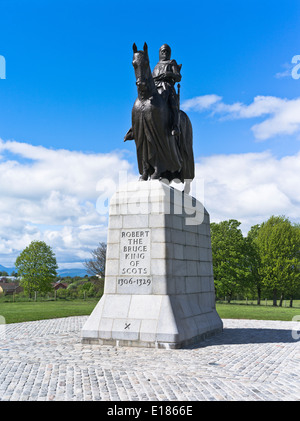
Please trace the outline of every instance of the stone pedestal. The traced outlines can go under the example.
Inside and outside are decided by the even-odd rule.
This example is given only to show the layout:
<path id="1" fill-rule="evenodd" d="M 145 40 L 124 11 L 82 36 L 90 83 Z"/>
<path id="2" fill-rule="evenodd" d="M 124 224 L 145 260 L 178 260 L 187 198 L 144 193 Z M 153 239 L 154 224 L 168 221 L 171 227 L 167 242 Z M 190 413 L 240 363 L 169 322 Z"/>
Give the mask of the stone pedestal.
<path id="1" fill-rule="evenodd" d="M 178 348 L 197 342 L 210 335 L 222 331 L 222 322 L 216 311 L 212 263 L 209 215 L 200 202 L 185 194 L 159 181 L 154 180 L 147 182 L 138 182 L 129 184 L 115 193 L 110 203 L 105 284 L 104 294 L 82 329 L 82 342 L 123 346 Z"/>

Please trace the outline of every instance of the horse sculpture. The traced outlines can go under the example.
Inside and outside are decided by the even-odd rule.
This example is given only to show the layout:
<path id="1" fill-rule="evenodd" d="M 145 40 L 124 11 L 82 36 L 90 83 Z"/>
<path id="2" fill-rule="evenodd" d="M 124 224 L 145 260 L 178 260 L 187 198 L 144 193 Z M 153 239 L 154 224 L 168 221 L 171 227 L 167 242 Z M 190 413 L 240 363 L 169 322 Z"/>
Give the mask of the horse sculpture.
<path id="1" fill-rule="evenodd" d="M 163 95 L 158 92 L 150 69 L 147 44 L 145 43 L 142 51 L 138 51 L 136 45 L 133 43 L 133 65 L 135 74 L 138 96 L 134 104 L 132 111 L 132 127 L 125 137 L 125 140 L 134 139 L 136 144 L 138 167 L 141 175 L 140 180 L 157 179 L 166 179 L 170 182 L 178 178 L 189 190 L 189 185 L 194 176 L 193 136 L 191 123 L 188 117 L 181 109 L 179 113 L 180 129 L 180 136 L 173 136 L 171 133 L 171 111 Z"/>

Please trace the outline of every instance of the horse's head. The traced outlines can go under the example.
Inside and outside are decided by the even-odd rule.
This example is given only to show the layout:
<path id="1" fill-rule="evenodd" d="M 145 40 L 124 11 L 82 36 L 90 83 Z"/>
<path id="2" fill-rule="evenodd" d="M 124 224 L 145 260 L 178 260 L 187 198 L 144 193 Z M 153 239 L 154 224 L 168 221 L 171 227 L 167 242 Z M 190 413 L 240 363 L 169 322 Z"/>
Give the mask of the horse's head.
<path id="1" fill-rule="evenodd" d="M 136 80 L 136 84 L 138 88 L 138 93 L 144 97 L 146 94 L 150 94 L 153 87 L 153 80 L 150 68 L 150 64 L 148 54 L 148 48 L 146 43 L 145 43 L 142 51 L 138 51 L 136 44 L 134 42 L 133 46 L 133 50 L 134 54 L 132 63 L 134 68 Z"/>

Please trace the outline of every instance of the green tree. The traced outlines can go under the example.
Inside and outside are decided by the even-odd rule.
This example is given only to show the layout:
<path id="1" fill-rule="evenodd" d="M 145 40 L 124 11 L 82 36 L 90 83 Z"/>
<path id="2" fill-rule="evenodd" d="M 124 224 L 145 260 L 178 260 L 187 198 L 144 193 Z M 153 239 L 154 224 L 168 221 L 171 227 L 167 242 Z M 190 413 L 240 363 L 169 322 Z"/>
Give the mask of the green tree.
<path id="1" fill-rule="evenodd" d="M 52 290 L 52 285 L 50 284 L 54 281 L 57 274 L 56 271 L 58 267 L 55 256 L 50 246 L 48 246 L 44 241 L 32 241 L 30 245 L 23 250 L 16 260 L 15 265 L 18 270 L 18 275 L 21 277 L 20 284 L 24 289 L 26 293 L 29 293 L 30 297 L 34 291 L 44 292 L 48 292 Z"/>
<path id="2" fill-rule="evenodd" d="M 293 265 L 292 267 L 293 271 L 293 274 L 290 279 L 288 286 L 287 296 L 289 297 L 290 301 L 290 307 L 294 306 L 293 305 L 293 298 L 297 295 L 299 295 L 300 289 L 300 224 L 295 224 L 291 227 L 293 227 L 293 233 L 295 241 L 296 246 L 295 247 L 295 257 L 297 262 L 294 267 Z"/>
<path id="3" fill-rule="evenodd" d="M 95 295 L 95 286 L 92 282 L 88 281 L 82 284 L 78 287 L 78 292 L 82 295 L 85 293 L 87 297 L 91 297 Z"/>
<path id="4" fill-rule="evenodd" d="M 247 252 L 248 266 L 250 273 L 249 281 L 249 285 L 252 290 L 256 290 L 257 296 L 257 304 L 260 305 L 261 299 L 262 290 L 263 286 L 261 272 L 261 258 L 259 248 L 257 241 L 258 233 L 261 225 L 256 225 L 252 226 L 248 233 L 246 238 L 247 248 Z"/>
<path id="5" fill-rule="evenodd" d="M 92 256 L 92 259 L 88 261 L 85 261 L 84 265 L 89 273 L 96 276 L 98 280 L 94 282 L 97 288 L 103 288 L 104 284 L 105 270 L 106 258 L 107 244 L 103 242 L 101 242 L 97 248 L 91 252 Z"/>
<path id="6" fill-rule="evenodd" d="M 288 295 L 291 298 L 299 287 L 299 248 L 300 244 L 299 237 L 299 228 L 292 225 L 288 218 L 281 216 L 273 216 L 261 225 L 256 239 L 259 249 L 261 264 L 260 273 L 265 287 L 273 291 L 273 305 L 277 306 L 278 295 L 281 294 L 281 303 L 284 296 Z"/>
<path id="7" fill-rule="evenodd" d="M 4 271 L 2 271 L 1 273 L 0 271 L 0 276 L 5 276 L 3 277 L 8 276 L 9 276 L 8 272 Z"/>
<path id="8" fill-rule="evenodd" d="M 213 262 L 214 278 L 218 296 L 222 295 L 227 297 L 227 301 L 230 302 L 234 294 L 244 291 L 247 287 L 247 282 L 250 276 L 249 265 L 247 257 L 247 244 L 240 229 L 239 230 L 240 222 L 232 219 L 231 220 L 218 223 L 211 223 L 211 235 Z"/>

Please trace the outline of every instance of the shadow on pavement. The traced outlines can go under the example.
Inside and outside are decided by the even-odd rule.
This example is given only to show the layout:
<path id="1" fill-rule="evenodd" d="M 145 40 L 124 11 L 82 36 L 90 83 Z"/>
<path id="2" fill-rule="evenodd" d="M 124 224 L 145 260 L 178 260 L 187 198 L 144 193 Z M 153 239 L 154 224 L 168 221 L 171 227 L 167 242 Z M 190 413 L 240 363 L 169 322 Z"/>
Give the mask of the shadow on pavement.
<path id="1" fill-rule="evenodd" d="M 187 349 L 192 349 L 211 346 L 220 345 L 248 344 L 271 343 L 293 343 L 299 341 L 299 339 L 294 339 L 292 335 L 293 331 L 284 329 L 255 328 L 224 328 L 223 332 L 206 339 L 202 342 L 187 347 Z M 299 331 L 294 330 L 294 337 L 299 337 Z"/>

